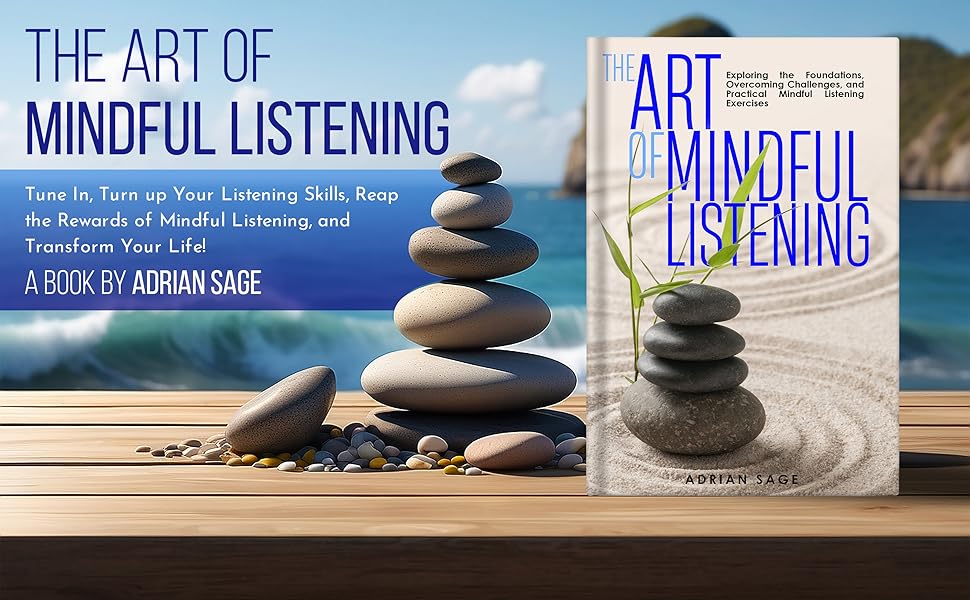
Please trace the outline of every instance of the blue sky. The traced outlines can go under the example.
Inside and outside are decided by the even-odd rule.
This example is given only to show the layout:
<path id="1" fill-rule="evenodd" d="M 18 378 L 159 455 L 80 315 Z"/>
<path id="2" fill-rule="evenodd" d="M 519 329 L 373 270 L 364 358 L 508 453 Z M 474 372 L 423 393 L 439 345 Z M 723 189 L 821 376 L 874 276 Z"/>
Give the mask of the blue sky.
<path id="1" fill-rule="evenodd" d="M 478 3 L 381 1 L 371 2 L 278 3 L 272 11 L 265 2 L 227 2 L 101 3 L 103 11 L 90 10 L 91 3 L 45 2 L 22 3 L 6 8 L 0 47 L 8 58 L 0 95 L 0 156 L 9 168 L 23 161 L 23 106 L 26 99 L 65 98 L 78 91 L 75 86 L 32 84 L 32 42 L 24 27 L 106 27 L 110 32 L 102 38 L 105 53 L 122 50 L 132 27 L 207 27 L 213 32 L 201 48 L 200 83 L 184 85 L 170 96 L 203 100 L 211 106 L 213 128 L 234 93 L 250 98 L 446 100 L 453 117 L 452 150 L 475 149 L 502 160 L 509 181 L 556 182 L 560 177 L 568 140 L 579 125 L 579 110 L 585 95 L 584 55 L 587 36 L 636 36 L 681 17 L 698 14 L 719 20 L 738 36 L 861 36 L 897 34 L 931 37 L 958 52 L 970 52 L 965 26 L 970 20 L 970 3 L 953 1 L 883 2 L 817 1 L 809 8 L 788 9 L 778 1 L 634 2 L 556 2 L 544 0 Z M 268 38 L 265 49 L 274 55 L 256 82 L 245 89 L 219 81 L 220 31 L 229 28 L 273 27 L 277 32 Z M 222 162 L 224 166 L 293 167 L 434 167 L 436 158 L 423 156 L 395 161 L 364 159 L 337 163 L 321 157 L 266 160 L 255 163 Z M 504 77 L 509 86 L 504 97 L 476 93 L 467 79 L 477 71 L 478 77 Z M 101 166 L 188 166 L 153 157 L 145 161 L 112 162 Z M 91 163 L 73 160 L 58 166 L 87 166 Z"/>

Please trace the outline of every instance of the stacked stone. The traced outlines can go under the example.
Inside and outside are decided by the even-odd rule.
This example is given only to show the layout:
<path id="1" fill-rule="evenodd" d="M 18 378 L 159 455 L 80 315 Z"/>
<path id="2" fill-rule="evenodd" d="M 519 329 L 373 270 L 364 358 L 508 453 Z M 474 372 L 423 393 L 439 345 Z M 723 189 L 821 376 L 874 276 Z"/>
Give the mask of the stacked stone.
<path id="1" fill-rule="evenodd" d="M 401 299 L 394 310 L 395 323 L 404 336 L 427 349 L 404 350 L 381 356 L 366 367 L 361 377 L 361 387 L 379 402 L 395 409 L 376 409 L 364 421 L 385 439 L 403 448 L 413 448 L 422 436 L 434 434 L 445 438 L 452 449 L 461 449 L 482 436 L 511 431 L 535 431 L 555 438 L 564 432 L 583 436 L 584 423 L 570 414 L 540 409 L 563 400 L 575 388 L 576 376 L 567 366 L 542 356 L 491 348 L 520 342 L 539 334 L 550 322 L 551 312 L 543 300 L 529 291 L 490 280 L 523 271 L 535 263 L 540 252 L 534 240 L 520 233 L 499 227 L 512 215 L 513 203 L 508 189 L 494 182 L 503 172 L 498 162 L 468 151 L 446 159 L 440 164 L 443 177 L 459 186 L 441 193 L 432 204 L 431 215 L 440 226 L 423 228 L 413 234 L 408 245 L 411 258 L 423 270 L 446 279 L 412 291 Z"/>
<path id="2" fill-rule="evenodd" d="M 677 454 L 706 455 L 725 453 L 746 445 L 759 435 L 765 424 L 764 407 L 756 396 L 740 386 L 748 374 L 747 363 L 736 356 L 745 348 L 745 339 L 734 330 L 716 323 L 733 319 L 741 310 L 740 300 L 729 291 L 708 285 L 689 284 L 657 296 L 653 305 L 654 313 L 663 320 L 647 330 L 643 337 L 644 353 L 638 361 L 637 369 L 642 378 L 625 391 L 621 403 L 621 415 L 629 430 L 644 442 L 660 450 Z"/>

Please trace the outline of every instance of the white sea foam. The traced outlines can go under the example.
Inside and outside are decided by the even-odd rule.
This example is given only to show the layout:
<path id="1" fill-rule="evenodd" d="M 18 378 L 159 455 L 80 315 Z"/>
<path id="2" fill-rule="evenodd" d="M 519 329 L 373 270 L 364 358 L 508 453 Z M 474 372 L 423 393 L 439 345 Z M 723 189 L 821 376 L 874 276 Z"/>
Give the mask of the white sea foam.
<path id="1" fill-rule="evenodd" d="M 106 333 L 114 313 L 109 310 L 83 313 L 64 318 L 51 318 L 37 315 L 30 321 L 0 323 L 0 379 L 25 380 L 35 375 L 46 372 L 95 346 Z"/>

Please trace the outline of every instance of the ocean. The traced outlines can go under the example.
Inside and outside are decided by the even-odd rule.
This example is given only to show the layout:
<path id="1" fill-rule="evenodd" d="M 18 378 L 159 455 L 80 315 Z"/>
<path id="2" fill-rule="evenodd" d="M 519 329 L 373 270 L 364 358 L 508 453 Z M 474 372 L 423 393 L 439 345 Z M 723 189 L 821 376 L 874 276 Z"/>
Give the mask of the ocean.
<path id="1" fill-rule="evenodd" d="M 370 361 L 383 353 L 414 346 L 395 329 L 390 311 L 301 312 L 297 311 L 151 311 L 129 312 L 98 311 L 94 312 L 0 312 L 0 389 L 260 389 L 297 370 L 320 363 L 334 368 L 340 389 L 359 389 L 359 374 Z M 970 389 L 970 259 L 970 201 L 903 200 L 901 204 L 900 368 L 902 389 Z M 510 186 L 517 205 L 507 226 L 535 238 L 542 252 L 536 265 L 524 272 L 501 280 L 536 292 L 552 307 L 553 319 L 547 331 L 515 348 L 548 356 L 566 363 L 578 373 L 581 390 L 585 388 L 585 204 L 581 198 L 557 198 L 552 187 Z"/>

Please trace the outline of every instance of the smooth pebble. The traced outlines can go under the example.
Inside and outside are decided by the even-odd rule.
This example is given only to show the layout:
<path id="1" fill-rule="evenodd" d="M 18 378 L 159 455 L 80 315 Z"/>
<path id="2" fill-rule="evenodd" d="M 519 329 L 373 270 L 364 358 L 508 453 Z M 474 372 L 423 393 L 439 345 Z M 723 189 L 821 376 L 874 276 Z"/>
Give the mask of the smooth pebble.
<path id="1" fill-rule="evenodd" d="M 448 442 L 439 436 L 431 435 L 427 435 L 420 439 L 417 445 L 417 449 L 419 453 L 426 454 L 431 452 L 442 453 L 448 451 Z"/>
<path id="2" fill-rule="evenodd" d="M 150 452 L 153 450 L 150 446 L 142 445 L 143 446 L 138 446 L 135 450 L 135 452 L 141 453 Z"/>
<path id="3" fill-rule="evenodd" d="M 421 455 L 415 455 L 407 459 L 406 466 L 411 469 L 430 469 L 435 465 L 433 460 Z"/>
<path id="4" fill-rule="evenodd" d="M 307 466 L 305 471 L 312 472 L 323 472 L 327 466 L 318 463 L 314 463 Z"/>
<path id="5" fill-rule="evenodd" d="M 557 465 L 559 469 L 573 469 L 576 465 L 584 463 L 584 458 L 578 454 L 566 454 L 560 458 Z"/>
<path id="6" fill-rule="evenodd" d="M 343 472 L 348 473 L 359 472 L 363 472 L 363 466 L 353 463 L 347 465 L 343 468 Z"/>
<path id="7" fill-rule="evenodd" d="M 586 448 L 586 437 L 575 437 L 558 443 L 555 449 L 557 454 L 561 455 L 574 454 L 578 454 Z"/>
<path id="8" fill-rule="evenodd" d="M 464 475 L 469 476 L 474 476 L 483 475 L 483 470 L 477 467 L 471 466 L 464 469 Z"/>

